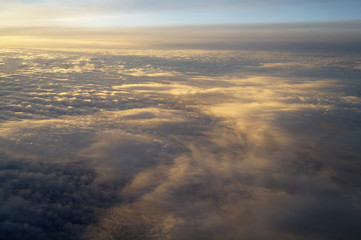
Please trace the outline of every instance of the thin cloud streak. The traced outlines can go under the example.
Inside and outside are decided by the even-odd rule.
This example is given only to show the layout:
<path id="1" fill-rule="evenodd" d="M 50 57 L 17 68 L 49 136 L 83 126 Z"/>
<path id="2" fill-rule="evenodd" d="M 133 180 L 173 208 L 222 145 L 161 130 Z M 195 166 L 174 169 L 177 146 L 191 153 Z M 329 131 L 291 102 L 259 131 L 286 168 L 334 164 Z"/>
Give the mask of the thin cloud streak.
<path id="1" fill-rule="evenodd" d="M 106 28 L 90 28 L 42 27 L 4 28 L 0 29 L 1 34 L 0 41 L 3 46 L 12 47 L 73 47 L 96 48 L 174 48 L 232 49 L 263 48 L 268 50 L 285 48 L 302 50 L 302 48 L 309 48 L 309 50 L 316 50 L 320 48 L 346 48 L 350 50 L 354 48 L 360 48 L 361 40 L 361 21 L 340 21 L 335 22 L 295 23 L 263 24 L 223 25 L 178 26 L 160 27 L 128 27 Z"/>

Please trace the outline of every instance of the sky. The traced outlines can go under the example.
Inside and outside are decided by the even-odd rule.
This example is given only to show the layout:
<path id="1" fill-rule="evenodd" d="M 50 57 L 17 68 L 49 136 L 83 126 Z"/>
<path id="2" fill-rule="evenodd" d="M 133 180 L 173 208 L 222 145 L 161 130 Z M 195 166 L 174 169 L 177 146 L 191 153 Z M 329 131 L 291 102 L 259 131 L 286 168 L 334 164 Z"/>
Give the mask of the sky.
<path id="1" fill-rule="evenodd" d="M 71 1 L 65 0 L 60 1 L 48 0 L 15 0 L 15 1 L 1 1 L 1 25 L 54 25 L 78 26 L 96 26 L 169 25 L 219 24 L 279 22 L 305 22 L 350 20 L 359 19 L 361 3 L 356 0 L 337 1 L 333 0 L 302 1 L 286 0 L 258 1 L 236 0 L 183 1 L 159 0 L 128 0 L 118 1 L 112 0 L 98 1 L 90 0 Z"/>
<path id="2" fill-rule="evenodd" d="M 234 1 L 230 0 L 190 1 L 131 0 L 123 1 L 108 0 L 102 1 L 84 1 L 18 0 L 13 1 L 0 1 L 0 29 L 1 33 L 0 42 L 3 46 L 12 47 L 22 46 L 35 47 L 62 47 L 113 48 L 228 48 L 253 48 L 244 43 L 264 42 L 272 45 L 277 42 L 332 42 L 350 43 L 360 42 L 360 26 L 361 4 L 358 0 L 336 1 L 331 0 L 305 1 L 288 1 L 284 0 L 262 1 Z"/>

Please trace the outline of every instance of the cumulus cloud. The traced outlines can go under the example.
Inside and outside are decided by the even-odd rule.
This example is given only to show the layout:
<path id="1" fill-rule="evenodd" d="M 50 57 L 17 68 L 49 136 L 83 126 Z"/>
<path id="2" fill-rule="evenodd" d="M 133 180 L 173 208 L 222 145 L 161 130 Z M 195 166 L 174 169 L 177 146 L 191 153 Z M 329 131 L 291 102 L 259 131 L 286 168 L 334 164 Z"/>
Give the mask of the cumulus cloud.
<path id="1" fill-rule="evenodd" d="M 306 53 L 243 51 L 113 51 L 8 50 L 2 52 L 0 69 L 7 76 L 1 76 L 0 169 L 0 235 L 5 238 L 22 239 L 60 238 L 65 239 L 247 239 L 357 239 L 361 234 L 357 225 L 361 216 L 359 186 L 361 182 L 358 160 L 361 156 L 359 148 L 361 123 L 358 64 L 361 60 L 358 55 L 346 56 L 326 53 L 317 55 Z"/>
<path id="2" fill-rule="evenodd" d="M 23 159 L 14 159 L 6 155 L 1 155 L 0 175 L 1 181 L 0 185 L 1 191 L 0 225 L 1 239 L 80 239 L 81 231 L 90 223 L 95 221 L 97 215 L 104 209 L 110 206 L 117 198 L 116 186 L 108 183 L 95 183 L 96 173 L 81 163 L 56 163 L 43 161 L 39 162 L 33 160 Z"/>
<path id="3" fill-rule="evenodd" d="M 324 150 L 319 156 L 318 149 L 314 149 L 278 132 L 274 132 L 271 126 L 262 126 L 258 123 L 261 128 L 257 133 L 253 133 L 254 129 L 236 132 L 225 129 L 215 130 L 205 138 L 200 137 L 190 142 L 183 142 L 191 152 L 181 154 L 169 163 L 148 169 L 136 175 L 133 181 L 123 189 L 123 195 L 135 199 L 133 203 L 110 208 L 102 221 L 88 229 L 88 236 L 92 239 L 105 239 L 111 237 L 117 238 L 131 236 L 137 233 L 137 228 L 142 228 L 145 235 L 151 239 L 158 237 L 165 239 L 193 239 L 204 238 L 213 239 L 241 237 L 248 239 L 260 238 L 275 239 L 301 239 L 305 237 L 313 237 L 317 239 L 326 239 L 333 236 L 354 238 L 359 234 L 355 221 L 360 217 L 360 213 L 352 201 L 352 196 L 339 199 L 339 195 L 344 191 L 344 187 L 333 181 L 330 175 L 333 170 L 340 173 L 336 158 L 328 158 L 329 164 L 333 161 L 336 165 L 332 166 L 322 161 Z M 346 228 L 352 232 L 346 237 L 344 226 L 329 218 L 330 213 L 336 220 L 340 217 L 348 223 Z M 321 231 L 330 227 L 334 229 L 331 231 Z M 317 220 L 308 222 L 309 217 Z"/>

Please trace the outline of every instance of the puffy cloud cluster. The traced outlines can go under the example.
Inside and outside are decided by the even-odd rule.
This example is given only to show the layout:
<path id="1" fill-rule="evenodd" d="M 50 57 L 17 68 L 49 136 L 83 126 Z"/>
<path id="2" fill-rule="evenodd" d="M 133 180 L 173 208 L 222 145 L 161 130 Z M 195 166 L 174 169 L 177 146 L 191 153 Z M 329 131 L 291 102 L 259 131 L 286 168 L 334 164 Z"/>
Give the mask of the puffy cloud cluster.
<path id="1" fill-rule="evenodd" d="M 1 234 L 0 239 L 81 239 L 81 234 L 85 227 L 96 220 L 97 215 L 112 204 L 117 198 L 116 184 L 95 182 L 96 173 L 80 162 L 57 162 L 37 161 L 25 159 L 14 159 L 6 155 L 1 155 L 0 164 L 0 190 L 1 194 L 0 203 L 0 230 Z"/>
<path id="2" fill-rule="evenodd" d="M 361 217 L 359 187 L 361 180 L 358 160 L 361 156 L 359 148 L 361 124 L 359 70 L 360 56 L 318 55 L 295 53 L 237 51 L 101 51 L 38 51 L 3 51 L 0 67 L 2 71 L 1 79 L 0 166 L 0 222 L 0 236 L 13 239 L 175 239 L 275 239 L 279 240 L 312 239 L 358 239 L 361 235 L 358 225 Z"/>

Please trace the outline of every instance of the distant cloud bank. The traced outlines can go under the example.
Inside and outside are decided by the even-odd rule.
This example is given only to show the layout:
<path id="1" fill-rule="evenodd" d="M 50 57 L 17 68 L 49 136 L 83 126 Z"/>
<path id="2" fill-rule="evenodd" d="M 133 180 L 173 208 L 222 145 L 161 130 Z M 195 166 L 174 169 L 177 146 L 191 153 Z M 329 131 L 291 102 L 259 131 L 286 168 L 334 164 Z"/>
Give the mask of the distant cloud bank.
<path id="1" fill-rule="evenodd" d="M 85 28 L 55 27 L 9 27 L 0 29 L 1 33 L 0 41 L 4 47 L 57 47 L 133 49 L 140 48 L 171 49 L 233 49 L 282 50 L 331 51 L 338 50 L 359 51 L 361 47 L 361 21 L 341 21 L 335 22 L 293 23 L 265 24 L 211 25 L 185 26 L 143 27 Z"/>

